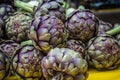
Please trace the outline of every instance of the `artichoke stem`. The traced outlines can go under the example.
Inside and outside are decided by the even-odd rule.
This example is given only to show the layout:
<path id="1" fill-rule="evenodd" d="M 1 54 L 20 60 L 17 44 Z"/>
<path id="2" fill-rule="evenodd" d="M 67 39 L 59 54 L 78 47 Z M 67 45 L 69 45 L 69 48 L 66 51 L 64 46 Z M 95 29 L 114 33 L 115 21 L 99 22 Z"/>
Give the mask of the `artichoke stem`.
<path id="1" fill-rule="evenodd" d="M 119 33 L 120 33 L 120 24 L 119 26 L 106 32 L 107 34 L 111 35 L 115 35 Z"/>
<path id="2" fill-rule="evenodd" d="M 32 40 L 26 40 L 28 41 L 21 42 L 21 46 L 28 45 L 32 45 Z"/>
<path id="3" fill-rule="evenodd" d="M 23 9 L 31 13 L 33 13 L 33 7 L 27 3 L 21 1 L 15 0 L 14 4 L 15 6 Z"/>
<path id="4" fill-rule="evenodd" d="M 82 5 L 81 5 L 77 8 L 80 10 L 85 10 L 85 7 Z"/>

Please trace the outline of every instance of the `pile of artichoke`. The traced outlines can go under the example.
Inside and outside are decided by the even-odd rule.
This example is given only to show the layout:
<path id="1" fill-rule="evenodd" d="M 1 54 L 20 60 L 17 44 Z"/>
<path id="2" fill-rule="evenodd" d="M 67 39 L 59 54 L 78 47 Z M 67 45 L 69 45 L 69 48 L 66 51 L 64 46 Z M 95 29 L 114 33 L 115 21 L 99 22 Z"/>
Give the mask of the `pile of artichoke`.
<path id="1" fill-rule="evenodd" d="M 63 0 L 34 0 L 39 3 L 34 4 L 35 6 L 31 5 L 28 1 L 35 1 L 33 0 L 5 0 L 0 3 L 0 80 L 5 80 L 3 79 L 11 80 L 11 76 L 15 76 L 15 79 L 32 80 L 86 80 L 89 76 L 88 71 L 89 73 L 89 68 L 93 67 L 98 70 L 110 70 L 118 68 L 120 64 L 120 26 L 114 28 L 110 23 L 100 20 L 91 10 L 87 9 L 80 9 L 80 8 L 69 11 L 71 13 L 67 14 L 65 9 Z"/>

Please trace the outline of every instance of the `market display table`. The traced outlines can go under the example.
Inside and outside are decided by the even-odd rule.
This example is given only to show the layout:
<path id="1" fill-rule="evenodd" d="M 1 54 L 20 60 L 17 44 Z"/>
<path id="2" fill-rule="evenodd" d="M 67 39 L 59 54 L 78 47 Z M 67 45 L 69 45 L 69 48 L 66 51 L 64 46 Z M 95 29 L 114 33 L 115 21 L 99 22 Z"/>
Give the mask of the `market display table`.
<path id="1" fill-rule="evenodd" d="M 98 71 L 94 69 L 90 69 L 89 72 L 89 76 L 87 80 L 120 80 L 120 66 L 118 69 L 107 71 Z"/>

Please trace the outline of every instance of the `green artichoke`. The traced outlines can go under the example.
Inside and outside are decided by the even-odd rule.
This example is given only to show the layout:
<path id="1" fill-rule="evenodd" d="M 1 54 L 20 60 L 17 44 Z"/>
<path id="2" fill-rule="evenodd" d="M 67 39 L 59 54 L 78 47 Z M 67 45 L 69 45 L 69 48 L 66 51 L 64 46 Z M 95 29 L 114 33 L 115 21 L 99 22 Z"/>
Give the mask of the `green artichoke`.
<path id="1" fill-rule="evenodd" d="M 97 36 L 104 35 L 105 33 L 113 28 L 113 26 L 109 23 L 103 21 L 99 21 L 99 24 Z"/>
<path id="2" fill-rule="evenodd" d="M 12 59 L 12 68 L 16 76 L 20 77 L 21 79 L 26 80 L 26 79 L 29 80 L 42 80 L 42 76 L 41 65 L 41 60 L 43 57 L 43 56 L 39 50 L 35 49 L 33 45 L 26 45 L 17 50 L 15 54 Z"/>
<path id="3" fill-rule="evenodd" d="M 85 61 L 79 53 L 69 49 L 65 48 L 57 48 L 50 50 L 50 51 L 47 56 L 42 59 L 41 64 L 43 75 L 44 76 L 46 80 L 86 80 L 88 76 L 88 75 L 87 71 L 88 67 L 86 60 Z"/>
<path id="4" fill-rule="evenodd" d="M 83 58 L 84 58 L 85 54 L 85 47 L 84 43 L 83 43 L 80 41 L 75 40 L 71 39 L 72 40 L 68 40 L 66 43 L 66 46 L 64 47 L 71 49 L 80 53 Z"/>
<path id="5" fill-rule="evenodd" d="M 0 50 L 0 80 L 3 80 L 9 76 L 9 74 L 10 64 L 9 59 L 5 53 Z"/>
<path id="6" fill-rule="evenodd" d="M 62 0 L 44 0 L 37 8 L 35 12 L 35 16 L 34 14 L 35 17 L 40 17 L 42 13 L 43 14 L 47 14 L 51 16 L 54 16 L 58 18 L 62 21 L 65 22 L 66 19 L 65 14 L 65 10 L 62 6 Z"/>
<path id="7" fill-rule="evenodd" d="M 45 53 L 48 53 L 50 49 L 51 49 L 60 45 L 66 41 L 68 33 L 67 35 L 67 31 L 62 21 L 57 18 L 54 16 L 44 15 L 46 16 L 39 17 L 41 18 L 36 18 L 31 22 L 30 31 L 30 35 L 29 35 L 31 40 L 33 40 L 33 44 L 36 48 Z"/>
<path id="8" fill-rule="evenodd" d="M 13 16 L 9 17 L 6 21 L 6 27 L 5 25 L 6 34 L 8 38 L 17 42 L 21 42 L 27 40 L 28 40 L 28 35 L 30 23 L 32 20 L 32 16 L 28 13 L 15 12 Z"/>
<path id="9" fill-rule="evenodd" d="M 20 45 L 17 43 L 11 40 L 6 40 L 8 41 L 4 41 L 0 43 L 0 49 L 5 53 L 6 53 L 7 56 L 11 59 L 11 58 L 14 54 L 17 49 L 20 48 Z"/>
<path id="10" fill-rule="evenodd" d="M 98 28 L 99 22 L 97 17 L 89 10 L 85 9 L 86 10 L 76 10 L 69 15 L 67 19 L 66 24 L 68 30 L 70 34 L 69 35 L 70 40 L 71 39 L 80 40 L 84 42 L 86 42 L 92 38 L 93 37 L 94 37 Z"/>
<path id="11" fill-rule="evenodd" d="M 98 37 L 91 39 L 88 44 L 88 48 L 86 49 L 86 53 L 87 59 L 90 65 L 94 67 L 99 70 L 106 70 L 113 69 L 117 68 L 119 63 L 120 63 L 120 47 L 117 43 L 117 42 L 113 37 L 109 36 L 98 36 Z"/>
<path id="12" fill-rule="evenodd" d="M 5 4 L 1 4 L 0 7 L 0 36 L 1 38 L 3 36 L 3 32 L 5 24 L 5 21 L 10 15 L 11 17 L 14 11 L 14 8 L 13 10 L 12 6 Z M 3 1 L 5 0 L 1 0 Z"/>

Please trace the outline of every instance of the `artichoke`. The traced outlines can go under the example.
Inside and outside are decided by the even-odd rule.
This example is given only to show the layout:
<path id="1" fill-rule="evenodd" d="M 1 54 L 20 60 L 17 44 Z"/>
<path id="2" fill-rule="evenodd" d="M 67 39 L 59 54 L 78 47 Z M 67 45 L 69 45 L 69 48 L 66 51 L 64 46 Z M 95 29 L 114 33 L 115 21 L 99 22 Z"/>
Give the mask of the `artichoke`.
<path id="1" fill-rule="evenodd" d="M 47 56 L 42 59 L 41 64 L 43 75 L 44 76 L 46 80 L 86 80 L 88 76 L 88 75 L 87 71 L 88 67 L 86 60 L 85 61 L 79 53 L 69 49 L 65 48 L 53 48 L 55 49 L 51 49 Z"/>
<path id="2" fill-rule="evenodd" d="M 9 17 L 6 21 L 6 27 L 5 25 L 6 34 L 8 38 L 17 42 L 21 42 L 27 40 L 28 40 L 28 35 L 30 23 L 32 20 L 32 16 L 28 13 L 15 12 L 13 16 Z"/>
<path id="3" fill-rule="evenodd" d="M 12 59 L 12 68 L 16 76 L 17 76 L 24 80 L 28 79 L 29 80 L 39 80 L 40 79 L 41 80 L 42 78 L 41 64 L 41 60 L 43 57 L 43 56 L 39 50 L 35 49 L 33 45 L 26 45 L 17 50 L 15 54 Z"/>
<path id="4" fill-rule="evenodd" d="M 20 48 L 20 45 L 17 43 L 13 41 L 9 40 L 5 41 L 4 40 L 1 44 L 0 42 L 0 48 L 5 54 L 6 52 L 6 54 L 10 59 L 12 57 L 17 49 Z"/>
<path id="5" fill-rule="evenodd" d="M 3 35 L 3 30 L 5 25 L 5 21 L 10 15 L 11 17 L 14 11 L 14 8 L 13 10 L 12 6 L 5 4 L 1 4 L 0 7 L 0 37 L 4 36 Z M 5 0 L 1 0 L 3 1 Z"/>
<path id="6" fill-rule="evenodd" d="M 62 6 L 62 0 L 45 0 L 40 4 L 39 5 L 36 10 L 35 13 L 34 17 L 35 16 L 36 17 L 40 17 L 42 13 L 43 14 L 47 14 L 51 16 L 54 16 L 58 18 L 62 21 L 65 22 L 66 18 L 65 15 L 65 11 L 63 7 Z"/>
<path id="7" fill-rule="evenodd" d="M 66 24 L 68 30 L 70 34 L 69 35 L 69 39 L 81 40 L 82 42 L 86 42 L 93 37 L 94 37 L 98 28 L 99 23 L 98 18 L 89 10 L 86 9 L 82 10 L 76 10 L 69 15 L 67 19 Z"/>
<path id="8" fill-rule="evenodd" d="M 31 23 L 30 29 L 30 33 L 29 35 L 31 40 L 33 40 L 33 44 L 36 48 L 45 53 L 48 53 L 50 49 L 51 49 L 60 45 L 66 41 L 67 37 L 67 32 L 65 27 L 62 21 L 57 18 L 54 16 L 44 15 L 46 16 L 43 16 L 39 18 L 35 18 Z"/>
<path id="9" fill-rule="evenodd" d="M 84 43 L 83 43 L 80 41 L 75 40 L 71 39 L 72 40 L 68 40 L 66 43 L 66 46 L 64 47 L 71 49 L 80 53 L 83 58 L 84 58 L 85 54 L 85 47 Z"/>
<path id="10" fill-rule="evenodd" d="M 113 69 L 117 68 L 119 63 L 120 63 L 120 47 L 117 43 L 117 42 L 113 37 L 109 36 L 105 36 L 107 35 L 103 36 L 99 36 L 90 40 L 88 44 L 88 48 L 86 49 L 86 53 L 87 59 L 90 65 L 94 67 L 99 70 L 106 70 Z"/>
<path id="11" fill-rule="evenodd" d="M 104 35 L 105 33 L 113 28 L 113 26 L 109 23 L 103 21 L 99 21 L 99 24 L 97 36 Z"/>
<path id="12" fill-rule="evenodd" d="M 0 80 L 3 80 L 9 76 L 10 63 L 8 58 L 6 54 L 5 56 L 5 53 L 0 50 Z"/>

